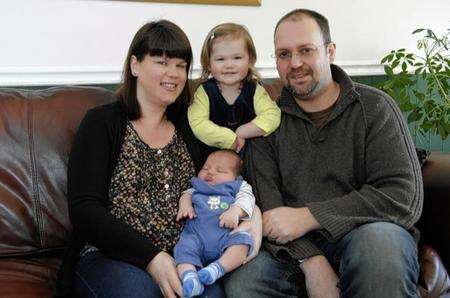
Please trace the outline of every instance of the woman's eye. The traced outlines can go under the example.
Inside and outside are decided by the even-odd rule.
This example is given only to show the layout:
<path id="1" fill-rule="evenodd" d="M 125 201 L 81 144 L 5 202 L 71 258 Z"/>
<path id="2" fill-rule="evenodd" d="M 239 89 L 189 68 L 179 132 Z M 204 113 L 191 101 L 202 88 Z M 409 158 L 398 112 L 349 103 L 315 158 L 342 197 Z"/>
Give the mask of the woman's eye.
<path id="1" fill-rule="evenodd" d="M 167 65 L 167 61 L 163 60 L 159 60 L 158 62 L 157 60 L 157 63 L 163 65 Z"/>

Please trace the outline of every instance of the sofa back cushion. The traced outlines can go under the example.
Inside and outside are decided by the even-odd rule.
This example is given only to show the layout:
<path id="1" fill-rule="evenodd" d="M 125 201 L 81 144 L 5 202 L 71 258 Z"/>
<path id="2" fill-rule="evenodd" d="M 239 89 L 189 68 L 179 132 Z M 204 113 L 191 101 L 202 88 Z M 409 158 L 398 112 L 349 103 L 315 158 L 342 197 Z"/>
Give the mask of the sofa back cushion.
<path id="1" fill-rule="evenodd" d="M 63 248 L 67 242 L 71 228 L 67 208 L 66 188 L 68 155 L 78 126 L 86 111 L 91 107 L 112 101 L 114 97 L 111 92 L 102 88 L 90 87 L 57 87 L 39 91 L 30 91 L 11 89 L 0 89 L 0 257 L 40 253 Z"/>

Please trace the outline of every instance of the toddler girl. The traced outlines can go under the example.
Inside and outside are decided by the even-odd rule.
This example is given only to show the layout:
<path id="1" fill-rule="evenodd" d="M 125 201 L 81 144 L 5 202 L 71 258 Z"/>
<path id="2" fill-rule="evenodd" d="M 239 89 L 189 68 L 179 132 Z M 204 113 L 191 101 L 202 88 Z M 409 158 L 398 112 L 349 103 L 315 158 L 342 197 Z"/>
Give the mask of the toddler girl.
<path id="1" fill-rule="evenodd" d="M 196 91 L 193 102 L 188 111 L 189 123 L 196 137 L 209 147 L 207 151 L 214 151 L 212 147 L 224 149 L 232 149 L 238 152 L 244 147 L 246 139 L 270 134 L 279 126 L 281 112 L 265 90 L 257 81 L 258 76 L 254 67 L 256 60 L 256 52 L 251 36 L 243 26 L 232 23 L 225 23 L 215 27 L 209 32 L 203 45 L 201 56 L 202 71 L 201 84 Z"/>

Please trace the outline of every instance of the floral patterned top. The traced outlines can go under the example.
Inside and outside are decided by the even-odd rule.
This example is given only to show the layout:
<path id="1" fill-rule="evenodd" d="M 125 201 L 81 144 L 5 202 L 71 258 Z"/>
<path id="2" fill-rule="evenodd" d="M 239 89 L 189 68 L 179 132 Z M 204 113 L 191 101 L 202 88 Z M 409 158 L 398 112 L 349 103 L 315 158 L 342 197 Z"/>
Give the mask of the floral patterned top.
<path id="1" fill-rule="evenodd" d="M 110 203 L 110 211 L 115 217 L 124 221 L 137 231 L 150 238 L 159 249 L 171 253 L 178 239 L 183 226 L 175 220 L 178 209 L 178 204 L 182 191 L 190 187 L 190 180 L 195 174 L 194 164 L 181 137 L 175 132 L 169 144 L 162 148 L 152 148 L 142 141 L 130 122 L 128 122 L 118 162 L 113 175 L 109 191 Z"/>

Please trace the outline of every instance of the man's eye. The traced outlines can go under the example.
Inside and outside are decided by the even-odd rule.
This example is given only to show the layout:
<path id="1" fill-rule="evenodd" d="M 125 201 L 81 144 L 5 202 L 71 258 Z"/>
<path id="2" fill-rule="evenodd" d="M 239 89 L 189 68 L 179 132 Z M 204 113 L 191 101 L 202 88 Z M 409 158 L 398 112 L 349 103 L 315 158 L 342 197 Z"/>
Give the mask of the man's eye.
<path id="1" fill-rule="evenodd" d="M 303 55 L 307 55 L 312 53 L 314 50 L 314 49 L 309 47 L 305 47 L 305 48 L 300 49 L 300 53 Z"/>
<path id="2" fill-rule="evenodd" d="M 279 52 L 277 55 L 278 58 L 282 59 L 286 59 L 290 57 L 290 53 L 288 52 Z"/>

